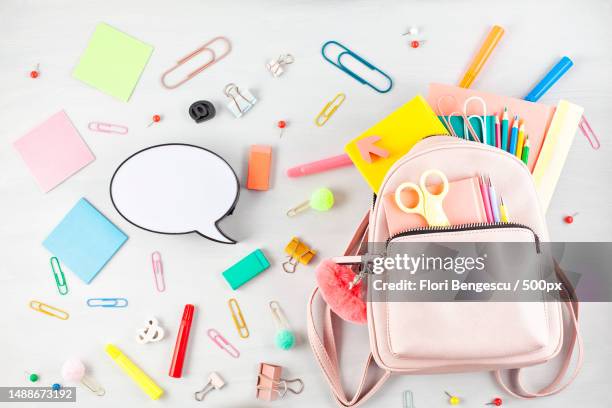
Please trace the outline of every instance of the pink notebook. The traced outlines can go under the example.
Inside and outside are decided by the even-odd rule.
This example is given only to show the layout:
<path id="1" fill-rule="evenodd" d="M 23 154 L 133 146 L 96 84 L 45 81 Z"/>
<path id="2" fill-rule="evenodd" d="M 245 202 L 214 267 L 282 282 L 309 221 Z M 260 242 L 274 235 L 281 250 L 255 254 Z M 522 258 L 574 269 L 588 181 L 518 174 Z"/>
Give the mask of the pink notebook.
<path id="1" fill-rule="evenodd" d="M 456 225 L 470 223 L 486 222 L 486 216 L 477 176 L 470 178 L 449 182 L 449 190 L 443 202 L 443 207 L 451 225 Z M 402 211 L 395 203 L 394 192 L 383 195 L 383 203 L 390 234 L 393 235 L 408 229 L 427 226 L 427 223 L 423 217 L 417 214 L 409 214 Z M 418 198 L 415 190 L 404 190 L 402 193 L 402 200 L 407 207 L 414 207 Z M 430 191 L 436 193 L 440 191 L 441 185 L 430 186 Z"/>
<path id="2" fill-rule="evenodd" d="M 531 102 L 520 99 L 483 92 L 472 89 L 461 88 L 456 86 L 430 83 L 427 101 L 437 114 L 442 114 L 438 111 L 437 102 L 443 95 L 452 95 L 457 101 L 458 106 L 452 107 L 450 98 L 445 98 L 441 103 L 441 108 L 447 112 L 463 110 L 465 100 L 473 96 L 481 97 L 487 105 L 487 115 L 497 114 L 501 117 L 504 107 L 507 107 L 510 118 L 514 115 L 518 114 L 525 124 L 525 131 L 529 135 L 530 149 L 528 168 L 533 171 L 548 128 L 551 122 L 556 108 L 540 103 Z M 480 102 L 469 102 L 467 115 L 479 115 L 483 114 Z"/>

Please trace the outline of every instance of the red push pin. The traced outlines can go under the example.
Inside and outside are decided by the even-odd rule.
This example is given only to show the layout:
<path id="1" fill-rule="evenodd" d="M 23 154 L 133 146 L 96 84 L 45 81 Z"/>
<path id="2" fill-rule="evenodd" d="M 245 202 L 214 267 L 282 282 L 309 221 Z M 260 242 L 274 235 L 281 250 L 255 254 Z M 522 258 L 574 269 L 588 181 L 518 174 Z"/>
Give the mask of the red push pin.
<path id="1" fill-rule="evenodd" d="M 490 403 L 484 404 L 487 405 L 502 406 L 503 400 L 501 398 L 497 397 L 496 397 Z"/>
<path id="2" fill-rule="evenodd" d="M 283 131 L 284 129 L 287 125 L 286 121 L 282 120 L 280 120 L 279 122 L 278 120 L 277 126 L 280 130 L 279 138 L 282 137 Z"/>
<path id="3" fill-rule="evenodd" d="M 41 64 L 37 64 L 36 67 L 36 69 L 31 71 L 30 73 L 30 77 L 34 79 L 38 77 L 40 73 L 39 70 L 39 65 Z"/>
<path id="4" fill-rule="evenodd" d="M 414 49 L 418 48 L 426 41 L 422 40 L 412 40 L 410 43 L 410 47 Z"/>
<path id="5" fill-rule="evenodd" d="M 577 213 L 572 214 L 574 215 L 569 215 L 564 217 L 564 222 L 567 224 L 572 224 L 574 221 L 574 217 L 579 214 Z"/>
<path id="6" fill-rule="evenodd" d="M 152 122 L 146 127 L 150 127 L 153 123 L 157 123 L 161 121 L 161 116 L 156 114 L 157 115 L 153 115 L 152 120 Z"/>

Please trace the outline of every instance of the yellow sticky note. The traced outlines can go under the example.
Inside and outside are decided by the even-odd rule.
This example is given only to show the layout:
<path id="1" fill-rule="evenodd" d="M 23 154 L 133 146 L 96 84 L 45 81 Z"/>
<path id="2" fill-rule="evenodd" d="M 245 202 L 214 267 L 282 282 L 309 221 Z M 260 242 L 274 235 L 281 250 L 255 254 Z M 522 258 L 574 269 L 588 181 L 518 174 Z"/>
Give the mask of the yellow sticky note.
<path id="1" fill-rule="evenodd" d="M 395 162 L 403 156 L 419 141 L 427 136 L 438 135 L 448 135 L 447 130 L 431 108 L 421 95 L 418 95 L 411 100 L 367 130 L 362 134 L 348 143 L 345 147 L 345 151 L 349 156 L 366 181 L 376 194 L 388 170 Z M 374 154 L 365 154 L 361 152 L 368 150 L 363 145 L 360 151 L 360 143 L 363 139 L 365 144 L 371 144 Z M 383 154 L 383 150 L 388 154 Z"/>

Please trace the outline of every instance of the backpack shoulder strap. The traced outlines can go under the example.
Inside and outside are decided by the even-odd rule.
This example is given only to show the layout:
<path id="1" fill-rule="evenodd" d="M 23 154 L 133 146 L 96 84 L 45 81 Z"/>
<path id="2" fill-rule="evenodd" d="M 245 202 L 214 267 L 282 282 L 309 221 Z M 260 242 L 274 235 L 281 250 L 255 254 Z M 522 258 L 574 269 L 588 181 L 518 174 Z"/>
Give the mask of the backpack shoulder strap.
<path id="1" fill-rule="evenodd" d="M 339 406 L 346 407 L 357 407 L 378 391 L 391 374 L 387 370 L 377 380 L 373 386 L 366 390 L 365 385 L 369 370 L 373 362 L 373 357 L 371 352 L 366 361 L 358 388 L 352 398 L 348 399 L 342 384 L 337 352 L 333 330 L 333 319 L 332 312 L 328 305 L 325 304 L 323 334 L 322 339 L 315 327 L 315 318 L 313 308 L 314 301 L 319 295 L 316 287 L 309 300 L 307 308 L 308 336 L 311 347 L 321 369 L 334 394 L 335 399 Z M 368 211 L 361 222 L 346 250 L 344 255 L 353 255 L 357 253 L 362 242 L 367 235 L 369 216 Z"/>
<path id="2" fill-rule="evenodd" d="M 569 337 L 569 344 L 563 357 L 563 361 L 558 373 L 549 385 L 537 391 L 529 391 L 525 389 L 522 383 L 521 378 L 522 369 L 514 369 L 508 370 L 508 377 L 512 386 L 505 383 L 502 377 L 502 370 L 495 371 L 494 375 L 499 385 L 509 394 L 521 399 L 531 399 L 555 394 L 563 390 L 571 384 L 578 374 L 581 368 L 583 361 L 583 345 L 578 324 L 578 314 L 579 304 L 574 289 L 559 265 L 555 261 L 555 271 L 560 281 L 563 282 L 565 288 L 564 299 L 565 297 L 564 305 L 567 310 L 567 315 L 569 319 L 571 333 Z M 566 382 L 561 384 L 569 369 L 575 347 L 577 356 L 574 370 Z"/>

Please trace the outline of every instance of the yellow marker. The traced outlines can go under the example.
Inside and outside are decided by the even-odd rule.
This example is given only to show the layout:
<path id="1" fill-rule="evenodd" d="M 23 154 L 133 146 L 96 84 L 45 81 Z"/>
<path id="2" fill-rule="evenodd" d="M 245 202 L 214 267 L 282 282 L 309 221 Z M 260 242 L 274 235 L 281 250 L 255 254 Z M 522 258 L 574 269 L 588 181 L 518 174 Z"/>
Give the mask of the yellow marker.
<path id="1" fill-rule="evenodd" d="M 114 360 L 151 399 L 156 400 L 162 396 L 164 392 L 154 381 L 137 366 L 126 356 L 123 354 L 119 348 L 112 344 L 107 344 L 105 348 L 106 353 Z"/>
<path id="2" fill-rule="evenodd" d="M 510 221 L 509 220 L 507 209 L 505 205 L 504 204 L 503 199 L 500 195 L 500 205 L 501 221 L 506 223 Z"/>
<path id="3" fill-rule="evenodd" d="M 521 159 L 522 155 L 523 145 L 524 147 L 525 133 L 525 128 L 524 123 L 522 123 L 519 128 L 517 142 L 516 150 L 515 154 L 517 158 Z"/>
<path id="4" fill-rule="evenodd" d="M 480 72 L 485 63 L 500 40 L 504 33 L 504 29 L 496 24 L 492 28 L 481 47 L 479 51 L 476 55 L 461 81 L 458 87 L 465 88 L 469 88 Z"/>

